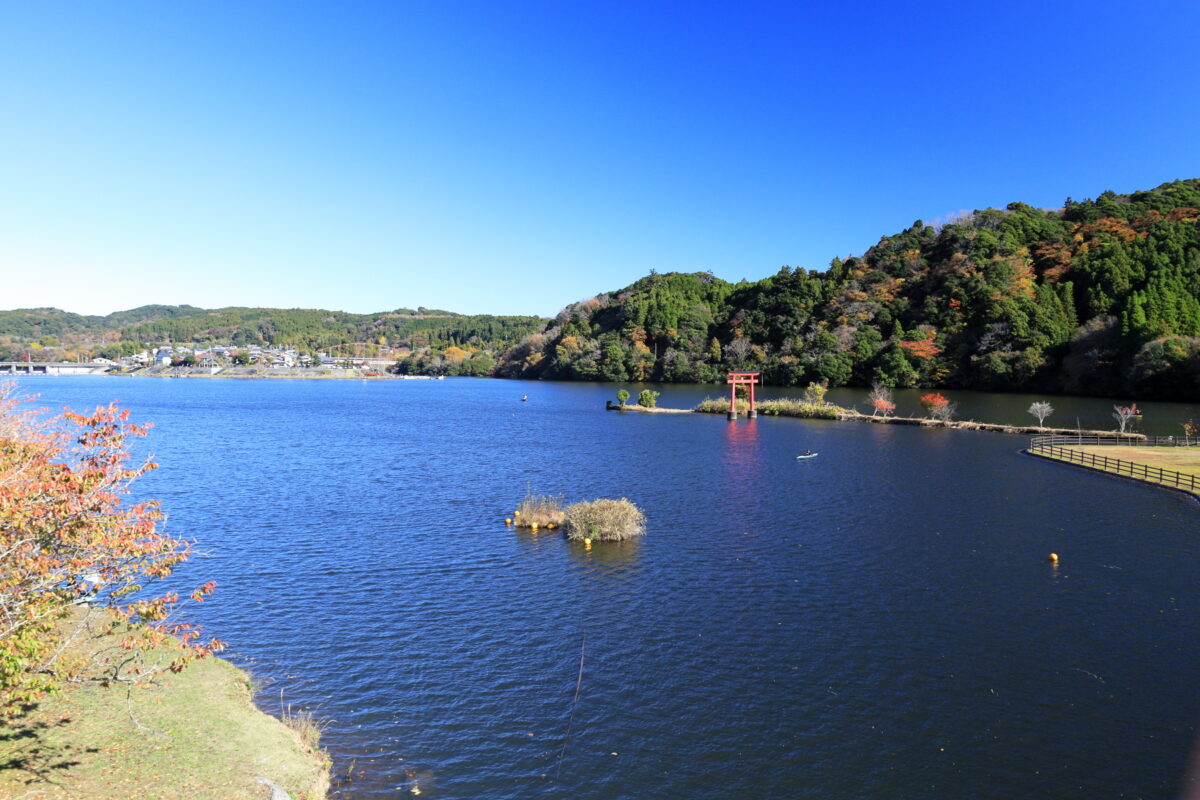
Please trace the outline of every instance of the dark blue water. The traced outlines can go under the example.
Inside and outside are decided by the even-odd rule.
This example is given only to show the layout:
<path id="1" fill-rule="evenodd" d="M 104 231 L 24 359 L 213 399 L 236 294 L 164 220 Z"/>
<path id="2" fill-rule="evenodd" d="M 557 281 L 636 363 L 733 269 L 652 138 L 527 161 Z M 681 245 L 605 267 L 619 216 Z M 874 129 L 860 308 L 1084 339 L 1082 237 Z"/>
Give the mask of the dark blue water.
<path id="1" fill-rule="evenodd" d="M 218 580 L 218 593 L 197 612 L 209 631 L 232 644 L 232 657 L 270 682 L 260 702 L 316 708 L 340 779 L 344 797 L 394 797 L 418 783 L 433 798 L 1171 798 L 1180 793 L 1200 714 L 1196 672 L 1200 649 L 1200 507 L 1169 492 L 1022 456 L 1023 438 L 990 433 L 778 419 L 731 424 L 719 417 L 605 413 L 614 386 L 469 380 L 370 382 L 42 378 L 21 381 L 47 405 L 87 406 L 117 398 L 156 427 L 147 445 L 162 467 L 139 484 L 139 493 L 163 499 L 174 535 L 197 539 L 206 555 L 184 565 L 182 580 Z M 627 496 L 643 507 L 649 524 L 643 541 L 581 548 L 555 533 L 521 534 L 503 526 L 527 488 L 568 499 Z M 1020 414 L 1029 399 L 972 395 L 974 418 Z M 664 388 L 663 405 L 691 405 L 706 389 Z M 1101 419 L 1109 402 L 1055 400 Z M 573 722 L 570 715 L 585 637 L 583 676 Z M 1193 410 L 1157 405 L 1164 420 Z M 805 448 L 821 452 L 817 460 L 795 461 Z"/>

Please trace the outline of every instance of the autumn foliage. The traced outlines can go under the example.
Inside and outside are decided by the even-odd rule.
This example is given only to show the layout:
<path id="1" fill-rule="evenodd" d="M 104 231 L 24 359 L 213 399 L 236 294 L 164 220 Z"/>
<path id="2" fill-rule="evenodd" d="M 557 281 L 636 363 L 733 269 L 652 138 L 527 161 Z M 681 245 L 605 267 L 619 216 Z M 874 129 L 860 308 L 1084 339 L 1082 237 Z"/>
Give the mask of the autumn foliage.
<path id="1" fill-rule="evenodd" d="M 110 404 L 85 415 L 67 411 L 53 417 L 20 407 L 9 386 L 0 391 L 0 715 L 8 715 L 66 680 L 145 681 L 153 670 L 143 666 L 142 653 L 172 638 L 182 647 L 169 669 L 177 671 L 189 660 L 223 648 L 217 639 L 201 644 L 197 627 L 171 619 L 180 597 L 174 592 L 155 596 L 144 587 L 166 576 L 192 552 L 189 544 L 162 533 L 163 515 L 155 502 L 123 503 L 131 482 L 155 467 L 153 463 L 130 464 L 129 438 L 143 436 L 148 428 L 128 423 L 128 413 Z M 119 654 L 102 654 L 97 662 L 67 665 L 57 658 L 61 641 L 73 632 L 69 622 L 99 606 L 110 611 L 114 628 L 123 630 Z M 215 587 L 209 582 L 190 594 L 198 602 Z"/>
<path id="2" fill-rule="evenodd" d="M 935 342 L 932 333 L 928 337 L 918 341 L 901 341 L 896 343 L 910 355 L 922 360 L 930 360 L 939 354 L 941 350 Z"/>
<path id="3" fill-rule="evenodd" d="M 872 407 L 872 417 L 881 412 L 886 417 L 895 411 L 896 406 L 892 392 L 890 388 L 881 383 L 877 383 L 873 385 L 871 393 L 868 397 L 868 401 Z"/>
<path id="4" fill-rule="evenodd" d="M 920 404 L 928 413 L 932 415 L 941 408 L 948 405 L 949 401 L 941 394 L 936 392 L 923 395 L 920 399 Z"/>

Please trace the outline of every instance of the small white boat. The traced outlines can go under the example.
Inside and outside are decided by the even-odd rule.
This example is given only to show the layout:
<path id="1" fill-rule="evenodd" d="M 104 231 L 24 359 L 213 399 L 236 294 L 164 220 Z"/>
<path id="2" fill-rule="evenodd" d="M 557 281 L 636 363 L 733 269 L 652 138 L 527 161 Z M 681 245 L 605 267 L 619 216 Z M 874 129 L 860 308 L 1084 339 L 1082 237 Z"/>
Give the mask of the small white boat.
<path id="1" fill-rule="evenodd" d="M 817 457 L 820 454 L 816 452 L 810 452 L 802 454 L 796 456 L 797 460 L 809 459 Z"/>

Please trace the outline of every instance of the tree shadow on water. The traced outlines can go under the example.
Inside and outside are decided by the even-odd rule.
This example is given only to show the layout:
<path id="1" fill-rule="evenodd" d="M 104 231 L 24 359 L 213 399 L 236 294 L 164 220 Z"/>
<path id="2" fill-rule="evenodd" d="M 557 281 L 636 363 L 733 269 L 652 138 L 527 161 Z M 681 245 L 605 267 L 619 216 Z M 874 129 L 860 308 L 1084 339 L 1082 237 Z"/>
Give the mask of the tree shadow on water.
<path id="1" fill-rule="evenodd" d="M 57 785 L 62 772 L 80 764 L 78 757 L 99 752 L 99 747 L 77 747 L 66 744 L 47 742 L 47 734 L 56 729 L 64 728 L 72 723 L 71 717 L 66 716 L 50 721 L 37 719 L 34 713 L 38 707 L 35 703 L 23 707 L 18 715 L 3 722 L 0 728 L 0 776 L 13 782 L 28 785 L 43 783 Z M 20 778 L 17 773 L 25 773 Z"/>

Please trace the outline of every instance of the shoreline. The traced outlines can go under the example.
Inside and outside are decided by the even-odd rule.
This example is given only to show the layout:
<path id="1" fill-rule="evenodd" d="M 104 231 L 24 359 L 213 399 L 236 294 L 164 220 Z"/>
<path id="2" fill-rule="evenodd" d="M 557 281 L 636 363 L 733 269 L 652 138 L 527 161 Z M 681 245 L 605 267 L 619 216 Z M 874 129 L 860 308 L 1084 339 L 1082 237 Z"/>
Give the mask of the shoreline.
<path id="1" fill-rule="evenodd" d="M 59 693 L 40 698 L 23 714 L 5 722 L 12 735 L 0 742 L 0 758 L 12 768 L 0 772 L 0 796 L 50 798 L 139 796 L 151 788 L 156 796 L 223 800 L 230 797 L 268 796 L 293 800 L 324 800 L 331 784 L 330 760 L 317 743 L 320 725 L 303 713 L 277 718 L 256 706 L 254 677 L 228 660 L 213 656 L 189 663 L 180 673 L 162 672 L 146 685 L 128 687 L 94 682 L 65 683 Z M 107 613 L 80 609 L 64 625 L 80 627 L 65 652 L 73 658 L 96 659 L 120 652 L 121 628 L 113 629 Z M 167 664 L 177 655 L 169 643 L 147 653 L 157 663 Z"/>
<path id="2" fill-rule="evenodd" d="M 370 370 L 349 369 L 329 370 L 324 369 L 314 370 L 298 368 L 278 369 L 247 367 L 226 368 L 214 373 L 205 368 L 187 367 L 164 367 L 121 372 L 102 373 L 99 377 L 132 378 L 161 378 L 267 380 L 441 380 L 444 376 L 423 376 L 401 375 Z"/>
<path id="3" fill-rule="evenodd" d="M 767 411 L 769 401 L 762 401 L 758 417 L 786 417 L 832 421 L 852 421 L 884 425 L 898 425 L 959 430 L 976 430 L 1019 435 L 1036 435 L 1085 436 L 1135 441 L 1146 440 L 1146 435 L 1138 433 L 1121 433 L 1114 431 L 1085 430 L 990 423 L 971 420 L 940 420 L 923 417 L 874 416 L 831 404 L 809 406 L 814 413 L 790 413 L 785 409 Z M 693 413 L 720 415 L 728 413 L 728 403 L 715 402 L 710 409 L 670 409 L 675 413 Z M 739 409 L 739 418 L 745 413 Z"/>
<path id="4" fill-rule="evenodd" d="M 1161 439 L 1133 442 L 1126 446 L 1120 443 L 1071 441 L 1047 441 L 1034 438 L 1023 452 L 1030 456 L 1173 491 L 1200 502 L 1200 454 L 1195 445 L 1180 445 L 1176 443 L 1162 443 Z"/>

